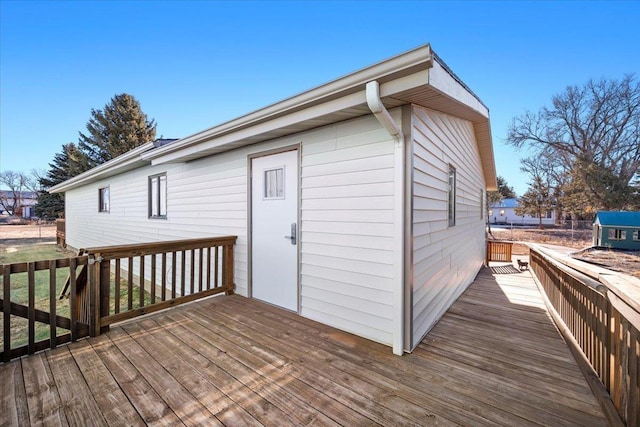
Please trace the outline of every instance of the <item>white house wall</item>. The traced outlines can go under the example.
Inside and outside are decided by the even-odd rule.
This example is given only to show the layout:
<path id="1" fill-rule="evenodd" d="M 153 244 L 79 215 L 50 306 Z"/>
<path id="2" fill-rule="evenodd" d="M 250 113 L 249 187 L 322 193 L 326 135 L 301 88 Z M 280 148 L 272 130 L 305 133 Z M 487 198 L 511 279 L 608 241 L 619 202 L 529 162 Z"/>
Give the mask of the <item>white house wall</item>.
<path id="1" fill-rule="evenodd" d="M 385 344 L 391 345 L 393 258 L 393 188 L 394 142 L 372 115 L 331 126 L 328 131 L 303 139 L 301 189 L 302 194 L 301 301 L 301 314 L 305 316 Z M 394 117 L 400 123 L 400 109 L 394 111 Z"/>
<path id="2" fill-rule="evenodd" d="M 485 223 L 482 193 L 485 186 L 479 153 L 475 140 L 473 124 L 468 121 L 420 107 L 414 105 L 412 117 L 413 181 L 413 248 L 412 331 L 411 348 L 415 347 L 455 300 L 474 279 L 483 262 L 485 246 Z M 449 228 L 447 213 L 447 188 L 449 165 L 455 167 L 457 175 L 456 202 L 456 225 Z"/>
<path id="3" fill-rule="evenodd" d="M 248 195 L 248 155 L 301 143 L 300 313 L 304 316 L 382 343 L 391 344 L 391 304 L 393 261 L 393 142 L 388 134 L 371 115 L 186 163 L 148 166 L 66 192 L 67 243 L 78 248 L 225 235 L 239 236 L 234 250 L 236 293 L 249 296 L 248 259 Z M 167 219 L 148 219 L 148 176 L 167 172 Z M 98 213 L 98 188 L 110 186 L 110 213 Z M 401 112 L 398 108 L 392 113 L 399 123 Z"/>

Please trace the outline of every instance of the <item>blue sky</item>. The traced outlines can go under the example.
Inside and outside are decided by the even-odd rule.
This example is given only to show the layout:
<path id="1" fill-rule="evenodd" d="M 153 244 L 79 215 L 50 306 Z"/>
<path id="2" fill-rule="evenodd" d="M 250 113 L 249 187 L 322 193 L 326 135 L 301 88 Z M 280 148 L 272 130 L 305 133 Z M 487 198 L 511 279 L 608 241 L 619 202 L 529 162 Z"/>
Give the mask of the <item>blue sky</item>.
<path id="1" fill-rule="evenodd" d="M 139 100 L 145 113 L 158 122 L 157 137 L 184 137 L 429 42 L 433 48 L 490 109 L 497 170 L 520 195 L 527 189 L 527 177 L 519 171 L 519 158 L 527 154 L 504 144 L 510 120 L 528 110 L 536 111 L 569 84 L 582 84 L 590 78 L 621 78 L 625 73 L 640 72 L 640 2 L 278 2 L 107 2 L 19 2 L 0 0 L 0 169 L 29 172 L 32 168 L 45 169 L 64 143 L 77 142 L 79 130 L 84 132 L 92 108 L 101 109 L 115 94 L 130 93 Z"/>

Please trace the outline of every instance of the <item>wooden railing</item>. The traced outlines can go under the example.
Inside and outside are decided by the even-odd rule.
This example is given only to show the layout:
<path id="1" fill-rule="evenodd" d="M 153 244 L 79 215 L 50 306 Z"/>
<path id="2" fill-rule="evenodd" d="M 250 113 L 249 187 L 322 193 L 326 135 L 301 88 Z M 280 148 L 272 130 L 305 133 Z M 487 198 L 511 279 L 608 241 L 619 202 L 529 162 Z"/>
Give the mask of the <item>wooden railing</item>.
<path id="1" fill-rule="evenodd" d="M 487 240 L 486 261 L 487 266 L 490 261 L 497 261 L 512 262 L 512 247 L 513 243 L 511 242 Z"/>
<path id="2" fill-rule="evenodd" d="M 3 287 L 0 299 L 0 309 L 3 314 L 0 361 L 6 362 L 15 358 L 90 335 L 95 336 L 106 331 L 114 323 L 219 293 L 232 294 L 234 289 L 234 258 L 233 247 L 237 238 L 233 236 L 81 249 L 79 256 L 55 260 L 8 264 L 0 266 Z"/>
<path id="3" fill-rule="evenodd" d="M 78 315 L 81 302 L 76 286 L 76 271 L 88 263 L 88 256 L 80 256 L 71 258 L 43 261 L 8 264 L 1 267 L 3 289 L 0 305 L 3 315 L 2 329 L 3 343 L 0 359 L 5 362 L 18 357 L 78 339 L 89 334 L 89 325 L 78 320 Z M 66 277 L 70 284 L 71 293 L 68 301 L 59 302 L 57 296 L 57 288 L 62 278 Z M 68 331 L 60 334 L 58 327 Z M 26 332 L 17 333 L 26 326 Z M 43 329 L 43 324 L 47 324 L 48 328 Z M 36 339 L 44 334 L 45 338 Z M 12 277 L 14 285 L 12 289 Z"/>
<path id="4" fill-rule="evenodd" d="M 221 293 L 232 294 L 234 289 L 233 264 L 233 246 L 237 238 L 233 236 L 140 244 L 134 245 L 102 247 L 84 250 L 88 257 L 89 312 L 90 335 L 95 336 L 108 329 L 110 324 L 204 297 Z"/>
<path id="5" fill-rule="evenodd" d="M 66 224 L 65 219 L 57 219 L 56 222 L 56 244 L 62 247 L 66 247 Z"/>
<path id="6" fill-rule="evenodd" d="M 640 301 L 634 301 L 625 294 L 604 284 L 595 277 L 590 277 L 554 259 L 542 251 L 531 247 L 530 254 L 530 264 L 533 272 L 541 285 L 549 302 L 555 310 L 554 316 L 571 335 L 571 343 L 575 345 L 573 349 L 579 363 L 584 360 L 582 368 L 593 389 L 597 392 L 599 387 L 605 387 L 603 407 L 612 420 L 618 419 L 630 426 L 640 425 L 640 380 L 639 376 L 640 356 Z M 579 353 L 575 352 L 575 347 L 580 348 Z"/>

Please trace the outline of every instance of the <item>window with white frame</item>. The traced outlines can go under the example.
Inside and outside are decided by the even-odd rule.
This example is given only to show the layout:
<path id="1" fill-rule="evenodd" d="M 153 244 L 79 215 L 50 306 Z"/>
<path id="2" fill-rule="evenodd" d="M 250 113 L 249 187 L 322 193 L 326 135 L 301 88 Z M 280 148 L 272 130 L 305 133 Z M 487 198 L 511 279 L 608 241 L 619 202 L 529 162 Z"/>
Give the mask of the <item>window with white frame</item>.
<path id="1" fill-rule="evenodd" d="M 149 218 L 167 218 L 167 178 L 166 173 L 149 176 L 149 189 L 148 202 L 149 210 L 148 214 Z"/>
<path id="2" fill-rule="evenodd" d="M 626 230 L 618 229 L 609 229 L 608 232 L 608 236 L 609 240 L 626 240 Z"/>
<path id="3" fill-rule="evenodd" d="M 455 226 L 456 218 L 456 169 L 451 165 L 449 166 L 448 181 L 448 224 L 451 228 L 451 226 Z"/>
<path id="4" fill-rule="evenodd" d="M 110 190 L 108 186 L 107 187 L 99 188 L 99 212 L 109 212 L 110 210 Z"/>

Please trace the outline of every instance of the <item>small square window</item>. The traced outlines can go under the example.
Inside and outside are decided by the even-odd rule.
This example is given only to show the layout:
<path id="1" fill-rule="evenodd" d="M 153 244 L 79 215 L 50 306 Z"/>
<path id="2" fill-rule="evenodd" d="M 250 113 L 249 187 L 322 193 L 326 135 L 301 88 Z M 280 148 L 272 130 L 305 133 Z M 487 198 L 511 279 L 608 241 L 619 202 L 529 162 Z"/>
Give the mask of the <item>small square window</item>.
<path id="1" fill-rule="evenodd" d="M 265 170 L 264 173 L 264 192 L 263 196 L 265 200 L 272 199 L 283 199 L 285 194 L 284 181 L 284 167 Z"/>
<path id="2" fill-rule="evenodd" d="M 109 212 L 110 210 L 110 192 L 109 187 L 99 188 L 99 212 Z"/>

